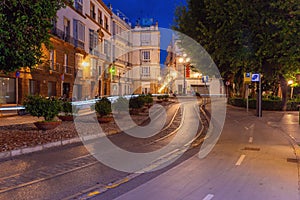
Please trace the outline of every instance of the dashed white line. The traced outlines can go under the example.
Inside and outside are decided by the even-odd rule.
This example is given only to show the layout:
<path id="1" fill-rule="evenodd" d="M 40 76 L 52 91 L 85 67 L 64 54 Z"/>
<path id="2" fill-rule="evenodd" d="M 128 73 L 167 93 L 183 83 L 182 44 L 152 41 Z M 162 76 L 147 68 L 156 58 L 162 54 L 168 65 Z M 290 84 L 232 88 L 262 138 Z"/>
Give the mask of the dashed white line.
<path id="1" fill-rule="evenodd" d="M 250 137 L 249 139 L 249 143 L 253 143 L 253 137 Z"/>
<path id="2" fill-rule="evenodd" d="M 202 200 L 210 200 L 215 196 L 213 194 L 209 194 Z"/>
<path id="3" fill-rule="evenodd" d="M 245 157 L 245 155 L 241 155 L 239 159 L 236 163 L 235 165 L 237 166 L 241 165 L 241 164 L 243 161 Z"/>

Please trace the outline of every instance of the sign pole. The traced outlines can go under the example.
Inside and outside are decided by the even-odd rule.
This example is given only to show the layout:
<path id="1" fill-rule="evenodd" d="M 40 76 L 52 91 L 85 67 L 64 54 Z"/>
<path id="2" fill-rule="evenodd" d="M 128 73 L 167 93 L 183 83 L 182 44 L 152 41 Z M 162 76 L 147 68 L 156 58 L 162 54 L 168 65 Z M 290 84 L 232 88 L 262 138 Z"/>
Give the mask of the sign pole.
<path id="1" fill-rule="evenodd" d="M 247 83 L 246 86 L 246 109 L 248 114 L 249 108 L 249 102 L 248 93 L 248 89 L 249 85 Z"/>
<path id="2" fill-rule="evenodd" d="M 259 74 L 259 116 L 257 117 L 262 117 L 262 95 L 261 80 L 261 74 Z"/>

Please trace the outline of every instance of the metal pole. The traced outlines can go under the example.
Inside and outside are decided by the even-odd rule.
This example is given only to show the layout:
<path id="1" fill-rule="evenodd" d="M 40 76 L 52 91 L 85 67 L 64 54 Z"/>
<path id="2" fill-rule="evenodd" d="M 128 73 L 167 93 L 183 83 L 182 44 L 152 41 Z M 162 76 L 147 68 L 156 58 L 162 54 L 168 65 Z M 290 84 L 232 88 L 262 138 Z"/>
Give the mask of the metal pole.
<path id="1" fill-rule="evenodd" d="M 183 95 L 186 95 L 186 66 L 184 62 L 184 77 L 183 90 Z"/>
<path id="2" fill-rule="evenodd" d="M 18 93 L 18 77 L 16 77 L 16 103 L 18 107 L 18 98 L 19 100 Z"/>
<path id="3" fill-rule="evenodd" d="M 262 117 L 262 92 L 261 89 L 262 91 L 261 84 L 261 74 L 259 74 L 259 116 L 257 117 Z"/>
<path id="4" fill-rule="evenodd" d="M 249 104 L 248 91 L 248 84 L 246 84 L 246 107 L 247 113 L 249 110 Z"/>

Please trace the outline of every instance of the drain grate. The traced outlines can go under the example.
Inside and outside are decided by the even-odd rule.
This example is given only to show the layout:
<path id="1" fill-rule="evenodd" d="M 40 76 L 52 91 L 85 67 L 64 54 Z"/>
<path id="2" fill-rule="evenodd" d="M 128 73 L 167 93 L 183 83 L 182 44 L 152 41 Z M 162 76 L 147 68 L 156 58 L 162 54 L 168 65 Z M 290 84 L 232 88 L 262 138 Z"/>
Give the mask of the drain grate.
<path id="1" fill-rule="evenodd" d="M 292 158 L 287 158 L 287 162 L 298 163 L 298 159 Z"/>
<path id="2" fill-rule="evenodd" d="M 260 151 L 260 148 L 254 147 L 246 147 L 242 150 L 256 151 Z"/>

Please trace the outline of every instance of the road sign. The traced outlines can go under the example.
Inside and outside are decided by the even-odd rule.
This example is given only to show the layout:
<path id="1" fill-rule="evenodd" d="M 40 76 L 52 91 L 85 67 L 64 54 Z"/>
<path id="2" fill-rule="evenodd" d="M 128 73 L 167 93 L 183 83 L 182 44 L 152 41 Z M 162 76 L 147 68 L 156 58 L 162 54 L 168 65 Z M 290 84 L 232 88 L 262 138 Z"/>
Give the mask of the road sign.
<path id="1" fill-rule="evenodd" d="M 15 75 L 17 79 L 18 78 L 20 77 L 20 71 L 16 71 Z"/>
<path id="2" fill-rule="evenodd" d="M 254 82 L 259 82 L 260 80 L 260 74 L 252 74 L 252 76 L 251 81 Z"/>
<path id="3" fill-rule="evenodd" d="M 230 81 L 226 81 L 225 85 L 226 83 L 226 86 L 229 86 L 230 85 Z"/>
<path id="4" fill-rule="evenodd" d="M 203 76 L 202 78 L 202 82 L 207 83 L 209 79 L 209 76 Z"/>
<path id="5" fill-rule="evenodd" d="M 251 83 L 251 80 L 252 74 L 248 72 L 249 73 L 244 73 L 244 83 L 247 83 L 245 84 L 250 83 Z"/>

